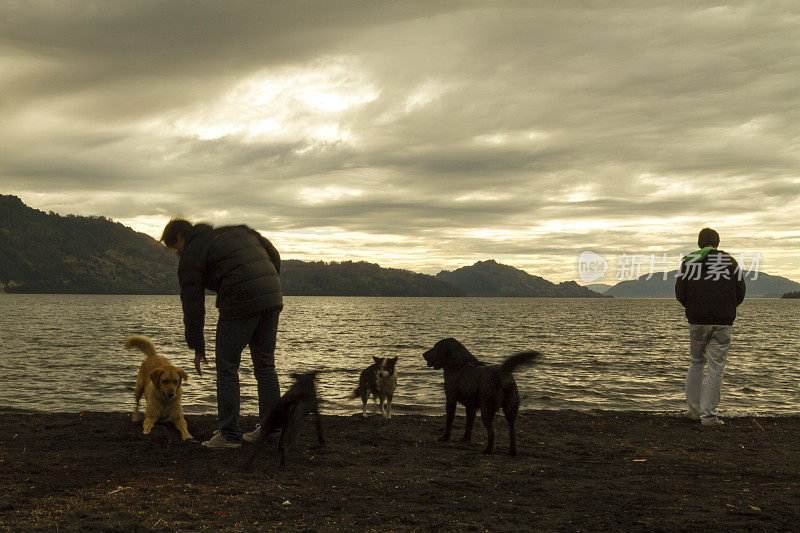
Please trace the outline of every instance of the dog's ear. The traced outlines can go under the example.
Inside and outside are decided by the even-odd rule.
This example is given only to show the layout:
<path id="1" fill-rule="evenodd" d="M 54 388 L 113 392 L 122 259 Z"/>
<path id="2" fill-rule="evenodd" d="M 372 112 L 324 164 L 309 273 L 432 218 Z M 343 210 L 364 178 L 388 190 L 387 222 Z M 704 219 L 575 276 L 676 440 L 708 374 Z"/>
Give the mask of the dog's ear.
<path id="1" fill-rule="evenodd" d="M 164 371 L 165 370 L 163 366 L 162 367 L 158 367 L 151 371 L 149 375 L 149 379 L 151 380 L 153 384 L 157 385 L 161 375 Z"/>
<path id="2" fill-rule="evenodd" d="M 451 359 L 455 362 L 462 363 L 479 363 L 479 361 L 463 344 L 453 338 L 449 346 Z"/>
<path id="3" fill-rule="evenodd" d="M 376 364 L 380 365 L 382 359 L 375 356 L 374 356 L 372 357 L 375 363 Z"/>
<path id="4" fill-rule="evenodd" d="M 290 374 L 290 376 L 293 380 L 298 381 L 300 378 L 300 374 L 296 373 L 294 373 Z"/>
<path id="5" fill-rule="evenodd" d="M 390 361 L 391 361 L 395 363 L 397 362 L 398 358 L 396 355 L 395 357 L 390 359 Z"/>
<path id="6" fill-rule="evenodd" d="M 182 381 L 188 381 L 188 375 L 183 369 L 177 368 L 176 370 Z"/>

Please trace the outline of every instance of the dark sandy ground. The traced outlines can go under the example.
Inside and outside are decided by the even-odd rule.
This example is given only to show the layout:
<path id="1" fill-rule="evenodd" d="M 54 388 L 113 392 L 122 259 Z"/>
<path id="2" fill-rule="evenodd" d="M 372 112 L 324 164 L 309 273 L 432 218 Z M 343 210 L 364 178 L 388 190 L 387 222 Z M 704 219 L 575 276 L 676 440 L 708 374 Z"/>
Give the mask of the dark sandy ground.
<path id="1" fill-rule="evenodd" d="M 378 418 L 324 416 L 323 421 L 329 443 L 324 449 L 313 448 L 314 426 L 307 420 L 298 449 L 289 454 L 287 468 L 280 469 L 275 448 L 258 457 L 251 473 L 243 468 L 250 449 L 214 451 L 180 441 L 171 426 L 158 426 L 149 438 L 124 413 L 79 413 L 50 414 L 0 410 L 0 530 L 106 530 L 129 531 L 170 530 L 372 530 L 376 531 L 577 530 L 800 530 L 799 418 L 736 418 L 720 428 L 702 428 L 698 423 L 657 414 L 538 411 L 524 413 L 518 422 L 519 456 L 507 457 L 508 433 L 500 414 L 496 420 L 498 432 L 495 456 L 480 454 L 486 433 L 478 421 L 473 444 L 436 442 L 444 421 L 440 416 L 396 416 L 388 421 Z M 189 429 L 196 437 L 209 436 L 215 425 L 215 416 L 188 416 Z M 456 432 L 463 430 L 463 418 L 456 418 Z M 248 416 L 243 427 L 251 427 L 255 420 Z"/>

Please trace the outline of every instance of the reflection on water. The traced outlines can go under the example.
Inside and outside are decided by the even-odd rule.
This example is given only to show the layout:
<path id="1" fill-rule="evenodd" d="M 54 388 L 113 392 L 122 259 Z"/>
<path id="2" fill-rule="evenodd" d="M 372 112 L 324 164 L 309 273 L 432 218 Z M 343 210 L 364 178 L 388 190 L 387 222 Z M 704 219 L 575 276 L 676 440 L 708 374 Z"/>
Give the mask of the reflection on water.
<path id="1" fill-rule="evenodd" d="M 608 299 L 404 298 L 286 297 L 278 335 L 276 361 L 282 387 L 288 387 L 290 371 L 321 369 L 319 388 L 327 412 L 352 413 L 360 411 L 359 402 L 345 399 L 356 385 L 360 370 L 371 363 L 371 356 L 399 356 L 394 412 L 443 412 L 442 374 L 427 367 L 420 354 L 441 338 L 453 335 L 486 362 L 498 362 L 515 351 L 535 349 L 546 353 L 540 364 L 516 372 L 523 408 L 637 410 L 660 411 L 683 409 L 683 385 L 688 363 L 688 330 L 679 304 L 672 300 Z M 136 333 L 152 338 L 161 354 L 191 373 L 183 396 L 186 413 L 216 413 L 213 348 L 216 314 L 210 297 L 206 332 L 210 362 L 201 378 L 192 371 L 192 353 L 185 347 L 180 302 L 177 296 L 58 295 L 0 295 L 0 406 L 55 411 L 103 410 L 114 411 L 133 409 L 133 383 L 143 354 L 124 350 L 121 344 L 127 335 Z M 720 408 L 723 413 L 800 413 L 800 389 L 798 300 L 752 299 L 742 304 L 734 330 Z M 256 413 L 256 390 L 247 350 L 241 368 L 243 413 Z"/>

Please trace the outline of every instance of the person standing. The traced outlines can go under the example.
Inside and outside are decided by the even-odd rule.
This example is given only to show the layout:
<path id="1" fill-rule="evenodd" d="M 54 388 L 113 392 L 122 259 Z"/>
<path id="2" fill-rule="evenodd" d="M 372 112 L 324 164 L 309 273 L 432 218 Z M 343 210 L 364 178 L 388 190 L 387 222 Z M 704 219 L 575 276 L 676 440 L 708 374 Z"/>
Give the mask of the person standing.
<path id="1" fill-rule="evenodd" d="M 219 431 L 202 445 L 212 448 L 239 448 L 243 439 L 252 442 L 264 439 L 263 426 L 269 413 L 279 399 L 280 391 L 274 360 L 279 315 L 283 306 L 280 278 L 280 255 L 273 245 L 256 231 L 244 225 L 213 228 L 206 224 L 194 224 L 176 217 L 165 226 L 160 240 L 180 255 L 178 270 L 186 343 L 195 353 L 194 362 L 196 371 L 202 375 L 200 363 L 206 361 L 204 331 L 206 289 L 216 293 L 216 304 L 219 314 L 216 331 L 216 378 Z M 251 432 L 244 434 L 239 425 L 240 396 L 239 369 L 243 349 L 249 345 L 257 386 L 260 424 Z"/>
<path id="2" fill-rule="evenodd" d="M 698 245 L 700 249 L 684 256 L 675 284 L 676 297 L 683 307 L 689 324 L 690 342 L 690 364 L 685 385 L 686 399 L 688 406 L 687 416 L 700 422 L 706 426 L 718 426 L 724 423 L 718 416 L 717 407 L 720 400 L 723 375 L 731 338 L 731 331 L 738 305 L 745 299 L 746 287 L 740 268 L 732 255 L 718 249 L 720 238 L 718 233 L 710 228 L 703 228 L 698 234 Z"/>

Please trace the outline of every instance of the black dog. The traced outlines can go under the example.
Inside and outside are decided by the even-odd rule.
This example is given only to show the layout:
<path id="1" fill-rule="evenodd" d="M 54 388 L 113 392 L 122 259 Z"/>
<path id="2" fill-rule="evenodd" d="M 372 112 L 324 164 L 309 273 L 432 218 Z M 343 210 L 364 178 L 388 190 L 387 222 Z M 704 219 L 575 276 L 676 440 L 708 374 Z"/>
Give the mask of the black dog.
<path id="1" fill-rule="evenodd" d="M 528 363 L 542 355 L 535 351 L 516 353 L 501 364 L 488 366 L 478 360 L 459 342 L 451 337 L 437 342 L 434 347 L 423 354 L 428 366 L 444 370 L 446 402 L 446 430 L 440 441 L 447 441 L 450 437 L 457 403 L 463 404 L 466 409 L 466 424 L 463 442 L 470 442 L 472 429 L 477 409 L 481 410 L 482 421 L 487 431 L 487 444 L 482 453 L 490 455 L 493 451 L 494 441 L 493 418 L 496 411 L 502 406 L 504 414 L 509 426 L 510 444 L 508 455 L 516 455 L 516 444 L 515 421 L 519 407 L 519 393 L 512 373 L 518 365 Z"/>
<path id="2" fill-rule="evenodd" d="M 325 446 L 318 407 L 319 401 L 316 391 L 315 379 L 317 371 L 300 374 L 295 373 L 291 376 L 295 381 L 289 389 L 280 399 L 268 416 L 265 425 L 262 430 L 266 436 L 276 429 L 281 429 L 278 446 L 281 457 L 281 467 L 286 465 L 286 452 L 295 444 L 304 420 L 309 413 L 315 414 L 317 432 L 320 446 Z M 254 448 L 253 452 L 247 462 L 247 468 L 249 469 L 255 456 L 265 446 L 264 441 L 260 441 Z"/>
<path id="3" fill-rule="evenodd" d="M 366 405 L 370 393 L 380 401 L 380 407 L 382 415 L 385 419 L 391 418 L 391 404 L 397 381 L 396 370 L 395 370 L 398 357 L 390 358 L 383 358 L 373 357 L 374 363 L 363 370 L 360 375 L 358 386 L 348 398 L 353 399 L 360 397 L 362 401 L 362 416 L 366 417 Z M 386 409 L 384 409 L 384 401 L 386 401 Z"/>

